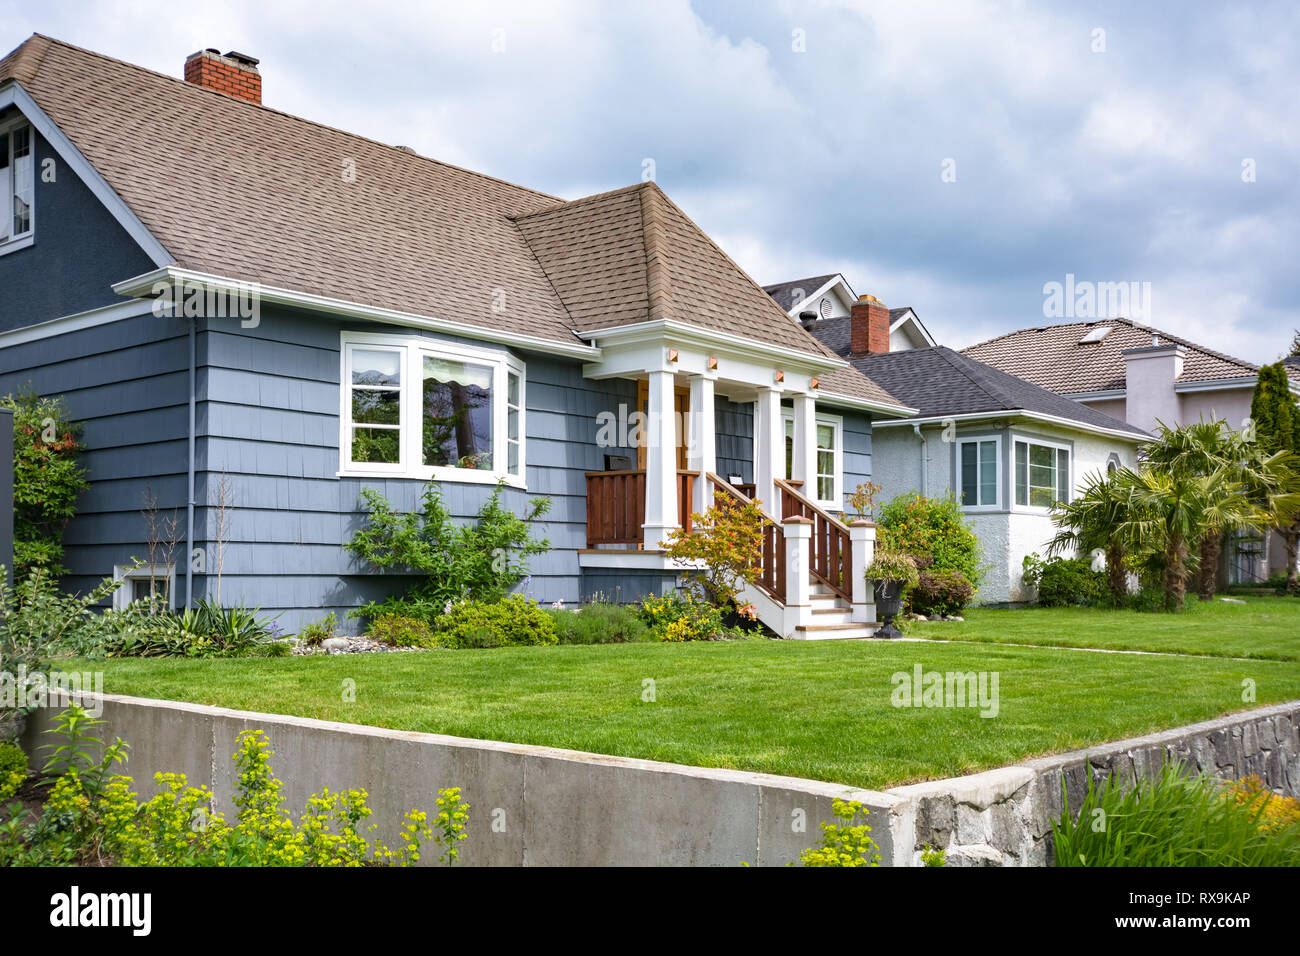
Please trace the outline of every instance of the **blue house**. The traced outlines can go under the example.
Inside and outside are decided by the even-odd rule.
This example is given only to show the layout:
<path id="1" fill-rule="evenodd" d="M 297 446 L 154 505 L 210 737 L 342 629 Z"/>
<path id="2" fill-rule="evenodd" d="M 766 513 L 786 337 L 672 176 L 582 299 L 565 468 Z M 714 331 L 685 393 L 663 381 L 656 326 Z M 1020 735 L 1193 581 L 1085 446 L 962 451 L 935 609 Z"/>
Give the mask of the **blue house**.
<path id="1" fill-rule="evenodd" d="M 455 515 L 472 516 L 498 483 L 515 511 L 536 495 L 553 502 L 537 529 L 552 545 L 522 587 L 540 601 L 573 604 L 598 593 L 627 600 L 672 586 L 678 575 L 659 543 L 720 493 L 759 500 L 770 519 L 753 598 L 767 624 L 788 637 L 861 636 L 872 631 L 875 612 L 860 580 L 874 529 L 844 518 L 845 497 L 872 475 L 872 421 L 913 412 L 810 335 L 743 272 L 652 181 L 570 202 L 275 111 L 260 104 L 261 76 L 254 58 L 207 49 L 189 57 L 182 81 L 34 34 L 0 63 L 0 390 L 62 394 L 83 429 L 91 485 L 64 537 L 72 589 L 127 570 L 147 549 L 145 494 L 179 522 L 176 550 L 118 592 L 124 601 L 166 576 L 176 605 L 212 595 L 279 613 L 289 629 L 401 588 L 403 579 L 359 565 L 342 546 L 360 525 L 362 488 L 375 487 L 399 508 L 412 509 L 425 482 L 436 480 Z"/>

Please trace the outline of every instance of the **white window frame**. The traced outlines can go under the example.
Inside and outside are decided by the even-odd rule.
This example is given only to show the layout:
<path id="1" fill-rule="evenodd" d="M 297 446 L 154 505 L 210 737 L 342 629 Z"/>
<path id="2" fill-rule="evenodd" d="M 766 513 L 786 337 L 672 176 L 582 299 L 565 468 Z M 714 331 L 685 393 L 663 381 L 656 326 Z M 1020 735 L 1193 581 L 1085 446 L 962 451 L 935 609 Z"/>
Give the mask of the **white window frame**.
<path id="1" fill-rule="evenodd" d="M 1068 443 L 1027 434 L 1012 434 L 1011 439 L 1009 465 L 1011 472 L 1011 480 L 1009 484 L 1009 490 L 1012 509 L 1018 512 L 1037 514 L 1049 514 L 1051 507 L 1035 506 L 1027 503 L 1022 505 L 1017 502 L 1016 495 L 1016 445 L 1023 442 L 1029 445 L 1037 445 L 1051 448 L 1058 452 L 1065 451 L 1068 457 L 1068 472 L 1066 476 L 1066 503 L 1072 500 L 1074 492 L 1075 449 Z M 1026 475 L 1027 501 L 1031 497 L 1028 484 L 1028 475 Z"/>
<path id="2" fill-rule="evenodd" d="M 818 475 L 816 471 L 818 452 L 814 433 L 814 449 L 813 474 L 810 481 L 806 482 L 803 491 L 805 496 L 819 506 L 838 512 L 843 512 L 843 433 L 843 417 L 815 411 L 814 420 L 814 429 L 821 425 L 830 426 L 833 430 L 835 446 L 833 450 L 834 465 L 833 484 L 833 496 L 829 499 L 823 499 L 817 496 Z M 789 477 L 785 470 L 785 430 L 787 423 L 794 424 L 794 409 L 782 408 L 782 445 L 781 474 L 789 480 Z"/>
<path id="3" fill-rule="evenodd" d="M 36 221 L 36 207 L 35 196 L 37 140 L 35 128 L 25 116 L 19 113 L 15 118 L 0 124 L 0 134 L 8 134 L 5 147 L 8 151 L 8 165 L 0 179 L 0 220 L 3 224 L 3 235 L 0 239 L 0 256 L 31 246 L 34 241 Z M 16 189 L 15 179 L 17 171 L 13 156 L 13 132 L 24 127 L 28 129 L 29 143 L 29 175 L 28 192 L 30 199 L 28 229 L 21 234 L 10 236 L 9 231 L 12 225 L 13 209 L 13 195 Z"/>
<path id="4" fill-rule="evenodd" d="M 396 335 L 380 333 L 342 332 L 340 340 L 339 477 L 410 478 L 428 481 L 475 484 L 495 484 L 502 480 L 515 487 L 526 488 L 526 363 L 506 352 L 414 335 Z M 493 468 L 480 470 L 422 464 L 421 444 L 422 432 L 417 416 L 422 403 L 423 359 L 426 355 L 451 361 L 464 361 L 493 368 Z M 395 463 L 355 463 L 351 461 L 352 433 L 351 409 L 352 377 L 351 355 L 356 350 L 396 351 L 399 355 L 401 406 L 399 418 L 399 461 Z M 519 395 L 518 475 L 509 474 L 508 391 L 510 374 L 518 377 Z"/>
<path id="5" fill-rule="evenodd" d="M 953 463 L 955 496 L 964 512 L 994 512 L 1003 510 L 1004 469 L 1003 461 L 1004 453 L 1003 435 L 995 433 L 960 436 L 955 443 L 955 455 Z M 977 495 L 980 485 L 980 470 L 982 463 L 980 456 L 980 445 L 990 442 L 994 443 L 995 479 L 995 497 L 992 503 L 965 504 L 962 483 L 962 454 L 965 445 L 972 444 L 976 446 L 976 485 Z"/>
<path id="6" fill-rule="evenodd" d="M 137 567 L 126 565 L 115 565 L 113 571 L 113 580 L 124 582 L 112 594 L 112 607 L 117 610 L 125 610 L 132 602 L 133 582 L 148 581 L 151 577 L 166 591 L 169 609 L 176 609 L 176 575 L 174 565 L 144 565 Z"/>

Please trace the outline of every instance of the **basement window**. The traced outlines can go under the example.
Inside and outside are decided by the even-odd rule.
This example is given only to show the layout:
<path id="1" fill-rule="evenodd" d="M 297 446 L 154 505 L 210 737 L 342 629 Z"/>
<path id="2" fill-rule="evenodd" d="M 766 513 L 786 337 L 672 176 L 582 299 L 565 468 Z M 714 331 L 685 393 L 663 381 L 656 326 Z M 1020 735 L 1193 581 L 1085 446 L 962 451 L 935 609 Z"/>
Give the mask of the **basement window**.
<path id="1" fill-rule="evenodd" d="M 175 609 L 176 605 L 175 584 L 176 578 L 174 565 L 143 565 L 138 567 L 128 566 L 114 566 L 114 580 L 123 582 L 112 595 L 114 609 L 123 610 L 133 603 L 150 600 L 151 596 L 155 596 L 159 603 L 159 608 Z"/>
<path id="2" fill-rule="evenodd" d="M 34 190 L 34 134 L 31 126 L 21 119 L 0 125 L 0 255 L 31 244 L 34 230 L 33 194 Z"/>

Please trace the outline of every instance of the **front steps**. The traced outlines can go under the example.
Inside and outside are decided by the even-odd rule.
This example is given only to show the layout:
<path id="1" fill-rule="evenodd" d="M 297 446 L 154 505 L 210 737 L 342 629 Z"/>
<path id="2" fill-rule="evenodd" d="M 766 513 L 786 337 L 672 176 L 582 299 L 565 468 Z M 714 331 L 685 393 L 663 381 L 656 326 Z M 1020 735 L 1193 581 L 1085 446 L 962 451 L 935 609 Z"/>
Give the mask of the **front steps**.
<path id="1" fill-rule="evenodd" d="M 877 623 L 853 623 L 851 605 L 819 581 L 810 578 L 811 596 L 811 624 L 796 627 L 790 639 L 805 640 L 860 639 L 872 637 L 879 628 Z"/>

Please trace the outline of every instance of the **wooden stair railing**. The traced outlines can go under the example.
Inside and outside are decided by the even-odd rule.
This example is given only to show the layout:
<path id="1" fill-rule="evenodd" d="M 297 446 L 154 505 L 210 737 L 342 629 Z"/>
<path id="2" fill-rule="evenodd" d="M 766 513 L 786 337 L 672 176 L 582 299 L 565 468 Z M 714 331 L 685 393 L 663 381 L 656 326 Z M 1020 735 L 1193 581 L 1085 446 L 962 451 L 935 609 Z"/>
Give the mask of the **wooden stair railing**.
<path id="1" fill-rule="evenodd" d="M 778 478 L 775 483 L 781 500 L 778 512 L 783 520 L 788 517 L 799 516 L 811 520 L 813 524 L 811 542 L 810 573 L 847 602 L 852 602 L 852 548 L 849 529 L 840 521 L 799 492 L 792 483 Z"/>
<path id="2" fill-rule="evenodd" d="M 763 542 L 760 554 L 756 556 L 755 563 L 760 573 L 754 584 L 780 605 L 784 606 L 786 594 L 785 540 L 782 524 L 765 513 L 763 525 Z M 725 499 L 743 506 L 753 503 L 751 499 L 714 473 L 710 473 L 706 476 L 714 490 L 714 496 L 723 495 Z"/>
<path id="3" fill-rule="evenodd" d="M 585 472 L 587 507 L 587 548 L 611 544 L 639 544 L 643 543 L 646 497 L 646 470 Z M 680 470 L 677 474 L 677 501 L 678 523 L 689 533 L 692 526 L 691 517 L 694 483 L 699 478 L 696 473 Z"/>

